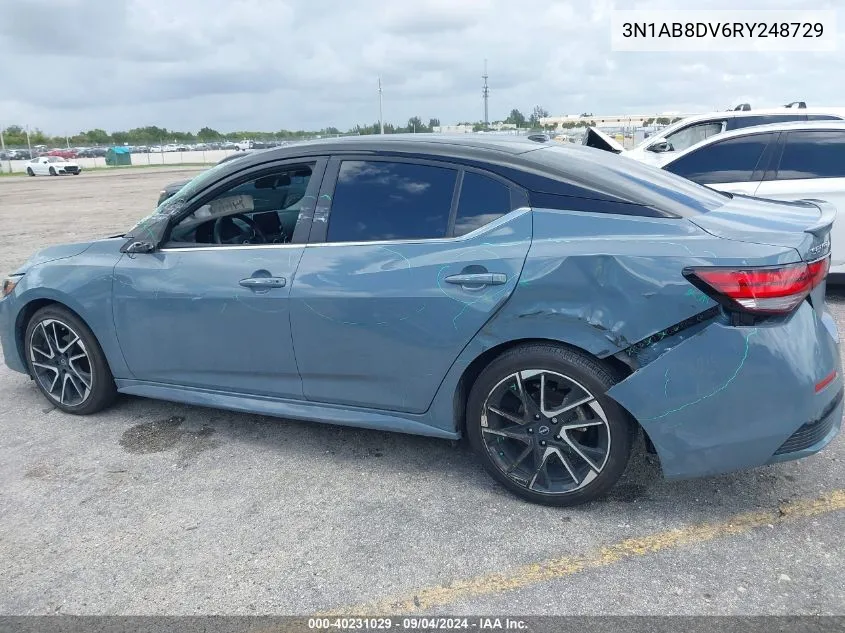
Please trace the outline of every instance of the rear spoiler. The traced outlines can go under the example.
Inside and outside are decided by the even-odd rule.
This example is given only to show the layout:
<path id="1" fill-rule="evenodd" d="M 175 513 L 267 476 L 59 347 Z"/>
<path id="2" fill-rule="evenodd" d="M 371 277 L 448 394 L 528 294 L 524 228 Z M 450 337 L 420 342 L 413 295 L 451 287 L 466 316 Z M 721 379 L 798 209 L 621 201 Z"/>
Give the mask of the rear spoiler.
<path id="1" fill-rule="evenodd" d="M 819 238 L 824 232 L 829 231 L 837 215 L 837 210 L 832 204 L 826 201 L 817 199 L 802 199 L 797 202 L 806 202 L 815 205 L 821 211 L 821 216 L 817 222 L 805 229 L 805 232 L 811 233 Z"/>
<path id="2" fill-rule="evenodd" d="M 812 245 L 807 250 L 805 260 L 810 261 L 824 257 L 831 253 L 831 246 L 830 233 L 832 226 L 837 214 L 836 208 L 827 201 L 815 199 L 803 199 L 798 201 L 812 204 L 820 210 L 821 214 L 820 218 L 813 224 L 804 229 L 804 233 L 810 233 L 814 238 Z"/>

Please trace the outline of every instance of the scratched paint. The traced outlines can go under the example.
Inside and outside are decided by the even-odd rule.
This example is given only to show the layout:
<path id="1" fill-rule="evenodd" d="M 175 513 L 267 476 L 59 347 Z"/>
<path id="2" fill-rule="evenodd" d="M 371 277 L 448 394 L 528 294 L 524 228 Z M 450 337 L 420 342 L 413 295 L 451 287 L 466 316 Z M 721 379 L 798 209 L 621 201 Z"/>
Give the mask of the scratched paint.
<path id="1" fill-rule="evenodd" d="M 734 327 L 717 320 L 673 347 L 610 389 L 607 394 L 625 407 L 643 427 L 656 447 L 665 476 L 677 477 L 711 474 L 764 464 L 793 432 L 804 423 L 817 418 L 842 386 L 841 377 L 830 392 L 815 398 L 814 384 L 839 365 L 837 343 L 829 336 L 813 307 L 806 302 L 788 319 L 755 327 Z"/>

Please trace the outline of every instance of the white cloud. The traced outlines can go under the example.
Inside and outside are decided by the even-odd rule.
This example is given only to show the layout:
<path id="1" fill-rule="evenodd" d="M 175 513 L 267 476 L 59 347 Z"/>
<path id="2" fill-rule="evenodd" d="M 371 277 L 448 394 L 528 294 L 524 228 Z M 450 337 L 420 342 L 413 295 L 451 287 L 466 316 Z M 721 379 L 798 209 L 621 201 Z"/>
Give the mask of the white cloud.
<path id="1" fill-rule="evenodd" d="M 845 105 L 845 92 L 838 81 L 841 53 L 739 54 L 717 53 L 697 54 L 615 53 L 610 50 L 610 9 L 615 8 L 686 8 L 682 1 L 532 0 L 517 3 L 500 0 L 380 0 L 31 0 L 4 3 L 0 32 L 0 125 L 27 124 L 58 135 L 101 126 L 109 130 L 151 125 L 194 131 L 206 125 L 222 130 L 313 129 L 331 125 L 343 128 L 378 119 L 377 75 L 383 76 L 385 118 L 398 124 L 415 115 L 451 122 L 481 118 L 481 76 L 485 57 L 489 62 L 491 119 L 504 118 L 514 106 L 527 113 L 537 104 L 556 114 L 588 112 L 612 114 L 702 111 L 746 102 L 763 107 L 800 99 L 816 105 Z M 695 8 L 836 8 L 833 0 L 700 0 Z"/>

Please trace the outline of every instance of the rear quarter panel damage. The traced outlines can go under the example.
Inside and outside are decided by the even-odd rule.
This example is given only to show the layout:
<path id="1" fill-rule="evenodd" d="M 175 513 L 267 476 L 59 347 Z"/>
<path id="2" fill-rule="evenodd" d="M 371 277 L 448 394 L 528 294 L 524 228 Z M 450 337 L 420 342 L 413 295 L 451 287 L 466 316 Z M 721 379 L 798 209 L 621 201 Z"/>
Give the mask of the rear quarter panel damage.
<path id="1" fill-rule="evenodd" d="M 509 341 L 539 339 L 558 341 L 580 348 L 599 358 L 622 354 L 634 371 L 608 393 L 639 421 L 656 447 L 666 476 L 677 477 L 716 473 L 763 463 L 797 427 L 822 410 L 831 398 L 814 398 L 813 385 L 837 364 L 838 346 L 808 303 L 786 322 L 753 328 L 730 327 L 714 301 L 692 286 L 682 275 L 684 267 L 711 265 L 772 265 L 796 262 L 799 254 L 790 247 L 741 243 L 714 236 L 685 220 L 620 216 L 534 209 L 534 237 L 522 275 L 511 298 L 482 329 L 459 358 L 453 370 L 463 370 L 478 354 Z M 777 389 L 781 380 L 810 394 L 795 399 L 795 389 Z"/>
<path id="2" fill-rule="evenodd" d="M 610 389 L 608 393 L 637 419 L 657 448 L 664 474 L 671 478 L 716 474 L 765 464 L 789 436 L 804 423 L 818 419 L 842 387 L 841 375 L 819 394 L 815 393 L 815 384 L 839 366 L 838 343 L 829 333 L 813 308 L 806 302 L 787 320 L 750 327 L 732 327 L 718 320 L 676 346 Z"/>
<path id="3" fill-rule="evenodd" d="M 753 244 L 740 244 L 712 236 L 688 221 L 534 209 L 534 238 L 518 285 L 508 302 L 481 331 L 476 340 L 487 349 L 504 341 L 525 338 L 544 338 L 566 342 L 601 358 L 615 354 L 715 306 L 715 302 L 691 285 L 682 275 L 683 267 L 701 265 L 770 265 L 796 261 L 798 256 L 794 249 Z"/>

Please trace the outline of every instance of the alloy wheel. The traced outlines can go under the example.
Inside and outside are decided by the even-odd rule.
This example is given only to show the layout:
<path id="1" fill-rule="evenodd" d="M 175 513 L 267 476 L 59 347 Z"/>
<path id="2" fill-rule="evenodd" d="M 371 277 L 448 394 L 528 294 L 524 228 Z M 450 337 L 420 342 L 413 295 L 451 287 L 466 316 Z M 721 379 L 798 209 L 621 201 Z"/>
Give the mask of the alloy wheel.
<path id="1" fill-rule="evenodd" d="M 512 373 L 494 386 L 486 398 L 482 409 L 481 428 L 483 442 L 494 464 L 514 483 L 533 492 L 552 495 L 569 494 L 586 486 L 596 479 L 606 465 L 610 453 L 611 437 L 607 416 L 593 394 L 578 382 L 560 373 L 541 369 L 528 369 Z"/>
<path id="2" fill-rule="evenodd" d="M 32 332 L 29 343 L 30 362 L 36 379 L 44 392 L 53 400 L 65 406 L 74 407 L 83 404 L 90 396 L 94 377 L 92 364 L 88 351 L 79 335 L 68 325 L 60 320 L 49 318 L 41 321 Z"/>

